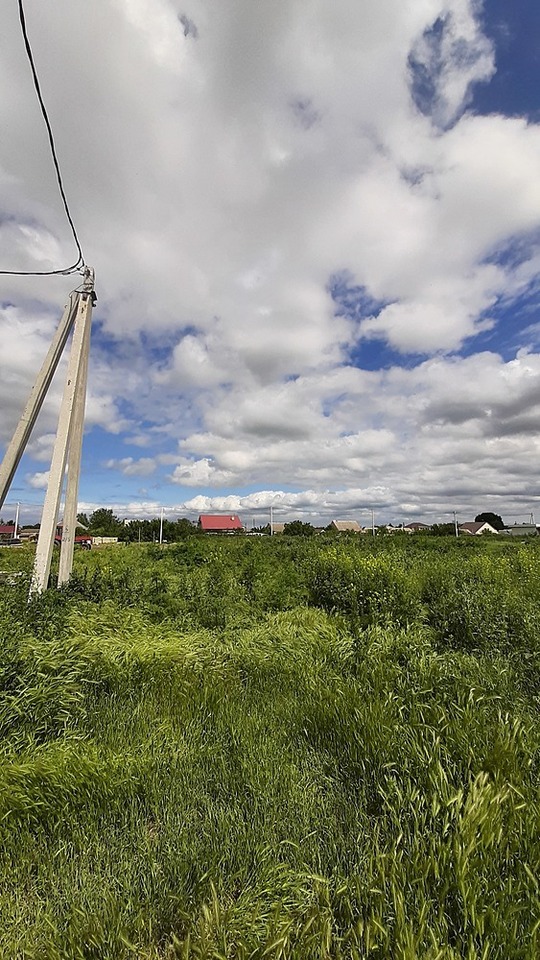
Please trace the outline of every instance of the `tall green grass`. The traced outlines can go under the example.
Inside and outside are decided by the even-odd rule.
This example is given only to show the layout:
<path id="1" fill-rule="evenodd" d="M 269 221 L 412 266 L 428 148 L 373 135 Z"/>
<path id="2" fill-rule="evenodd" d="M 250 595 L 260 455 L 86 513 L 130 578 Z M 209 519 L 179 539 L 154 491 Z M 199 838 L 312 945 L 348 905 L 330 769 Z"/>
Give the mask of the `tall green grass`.
<path id="1" fill-rule="evenodd" d="M 412 960 L 535 958 L 539 953 L 540 906 L 538 884 L 540 859 L 538 691 L 534 671 L 539 646 L 537 629 L 538 570 L 534 548 L 455 548 L 358 544 L 213 542 L 201 540 L 172 550 L 108 551 L 79 557 L 78 571 L 68 588 L 26 605 L 24 586 L 0 586 L 0 628 L 3 636 L 0 769 L 0 956 L 30 958 L 365 958 Z"/>

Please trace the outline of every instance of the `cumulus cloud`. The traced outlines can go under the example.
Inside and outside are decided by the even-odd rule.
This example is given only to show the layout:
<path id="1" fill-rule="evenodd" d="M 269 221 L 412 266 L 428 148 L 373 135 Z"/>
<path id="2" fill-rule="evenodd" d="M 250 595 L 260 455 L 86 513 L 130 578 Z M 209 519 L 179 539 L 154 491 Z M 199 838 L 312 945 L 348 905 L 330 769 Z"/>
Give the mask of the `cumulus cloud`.
<path id="1" fill-rule="evenodd" d="M 443 128 L 453 122 L 469 99 L 471 86 L 475 83 L 489 80 L 495 71 L 494 52 L 491 44 L 482 32 L 473 14 L 481 5 L 464 0 L 440 9 L 436 20 L 426 28 L 412 48 L 409 63 L 413 76 L 413 85 L 417 105 Z"/>
<path id="2" fill-rule="evenodd" d="M 363 492 L 350 505 L 376 503 L 379 508 L 436 511 L 451 497 L 473 507 L 474 491 L 503 498 L 534 497 L 537 354 L 534 316 L 514 338 L 512 359 L 493 350 L 469 357 L 481 337 L 498 335 L 498 310 L 534 290 L 540 266 L 540 128 L 524 119 L 468 114 L 473 85 L 489 81 L 497 63 L 474 0 L 293 1 L 269 4 L 127 0 L 42 4 L 29 0 L 27 18 L 71 204 L 88 261 L 96 267 L 98 296 L 87 409 L 88 443 L 102 432 L 115 438 L 116 449 L 94 454 L 110 477 L 152 476 L 165 500 L 187 487 L 219 504 L 220 489 L 311 490 L 315 510 L 348 508 L 347 490 Z M 0 120 L 9 133 L 0 144 L 0 258 L 7 267 L 45 269 L 73 258 L 13 10 L 5 13 Z M 65 277 L 41 281 L 2 277 L 0 308 L 0 443 L 9 439 L 70 287 Z M 44 462 L 61 395 L 61 370 L 33 437 L 31 456 Z M 339 274 L 364 293 L 366 306 L 340 310 L 332 295 L 332 278 Z M 393 351 L 391 362 L 372 359 L 383 348 Z"/>
<path id="3" fill-rule="evenodd" d="M 48 481 L 49 475 L 49 471 L 45 471 L 43 472 L 39 472 L 27 476 L 27 481 L 30 487 L 34 489 L 42 490 L 46 489 Z"/>
<path id="4" fill-rule="evenodd" d="M 109 469 L 114 469 L 119 470 L 126 476 L 149 476 L 156 470 L 156 461 L 152 458 L 141 458 L 135 461 L 131 456 L 126 458 L 116 459 L 112 458 L 104 462 L 104 466 Z"/>

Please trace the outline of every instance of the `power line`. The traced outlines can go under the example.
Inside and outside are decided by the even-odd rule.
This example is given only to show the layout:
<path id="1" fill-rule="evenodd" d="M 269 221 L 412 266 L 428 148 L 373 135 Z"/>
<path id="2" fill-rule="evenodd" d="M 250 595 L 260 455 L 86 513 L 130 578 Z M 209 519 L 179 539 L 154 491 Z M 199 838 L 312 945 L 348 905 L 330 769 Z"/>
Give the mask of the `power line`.
<path id="1" fill-rule="evenodd" d="M 24 271 L 0 270 L 0 275 L 27 276 L 48 276 L 61 274 L 66 275 L 76 272 L 84 265 L 84 260 L 81 247 L 73 220 L 71 215 L 64 188 L 51 125 L 49 119 L 42 95 L 27 30 L 23 4 L 23 0 L 18 0 L 19 17 L 26 53 L 31 69 L 35 89 L 47 131 L 50 149 L 59 189 L 67 219 L 71 229 L 78 253 L 78 259 L 74 264 L 62 269 L 46 271 Z"/>

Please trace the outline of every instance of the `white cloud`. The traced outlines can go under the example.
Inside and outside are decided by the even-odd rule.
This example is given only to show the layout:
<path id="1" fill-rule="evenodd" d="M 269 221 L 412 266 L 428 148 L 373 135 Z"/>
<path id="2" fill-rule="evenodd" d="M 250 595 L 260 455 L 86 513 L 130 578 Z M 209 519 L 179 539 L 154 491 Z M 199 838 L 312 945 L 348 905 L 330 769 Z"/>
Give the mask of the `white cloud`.
<path id="1" fill-rule="evenodd" d="M 126 476 L 149 476 L 156 470 L 156 461 L 152 458 L 142 458 L 135 460 L 131 457 L 125 457 L 127 458 L 115 459 L 112 458 L 104 462 L 104 466 L 109 469 L 115 469 L 119 470 Z"/>
<path id="2" fill-rule="evenodd" d="M 495 70 L 492 45 L 483 34 L 472 14 L 481 4 L 471 4 L 470 0 L 456 0 L 441 7 L 434 28 L 427 30 L 413 47 L 412 61 L 422 70 L 423 83 L 431 88 L 431 111 L 436 122 L 444 127 L 455 119 L 469 99 L 471 86 L 475 83 L 489 80 Z"/>
<path id="3" fill-rule="evenodd" d="M 196 460 L 190 460 L 186 458 L 181 458 L 170 477 L 172 483 L 188 486 L 218 486 L 233 483 L 238 477 L 238 472 L 217 469 L 211 458 L 203 458 Z"/>
<path id="4" fill-rule="evenodd" d="M 216 490 L 255 486 L 311 490 L 321 509 L 340 508 L 325 491 L 359 491 L 379 490 L 388 510 L 411 504 L 413 494 L 431 510 L 472 486 L 501 497 L 533 496 L 536 410 L 528 386 L 539 374 L 534 352 L 509 364 L 490 353 L 466 360 L 444 356 L 496 327 L 496 305 L 523 294 L 538 274 L 540 127 L 521 119 L 466 114 L 472 84 L 488 80 L 495 63 L 473 0 L 334 0 L 294 0 L 272 3 L 153 0 L 60 0 L 52 6 L 29 1 L 27 19 L 71 205 L 87 258 L 96 268 L 98 296 L 86 423 L 118 437 L 118 449 L 106 462 L 120 477 L 153 476 L 175 496 L 179 486 Z M 0 91 L 0 123 L 9 133 L 0 144 L 0 261 L 15 268 L 57 266 L 73 257 L 13 11 L 6 12 Z M 3 278 L 0 305 L 0 441 L 7 442 L 57 322 L 70 280 Z M 328 288 L 331 276 L 344 271 L 380 305 L 368 316 L 338 316 Z M 431 357 L 415 368 L 358 369 L 379 339 L 401 353 Z M 63 386 L 60 371 L 37 427 L 31 454 L 44 462 Z M 410 85 L 422 67 L 432 91 L 421 112 Z M 147 454 L 140 459 L 121 447 L 124 438 Z M 172 462 L 163 458 L 166 441 L 179 451 Z M 522 399 L 522 408 L 511 414 L 511 395 Z M 511 244 L 520 257 L 500 256 Z"/>
<path id="5" fill-rule="evenodd" d="M 32 475 L 28 475 L 26 479 L 28 483 L 31 488 L 36 489 L 42 490 L 46 489 L 49 477 L 49 471 L 42 472 L 38 472 Z"/>
<path id="6" fill-rule="evenodd" d="M 31 439 L 27 447 L 27 451 L 34 460 L 40 462 L 49 462 L 51 461 L 54 444 L 57 434 L 51 433 L 49 434 L 41 434 Z"/>

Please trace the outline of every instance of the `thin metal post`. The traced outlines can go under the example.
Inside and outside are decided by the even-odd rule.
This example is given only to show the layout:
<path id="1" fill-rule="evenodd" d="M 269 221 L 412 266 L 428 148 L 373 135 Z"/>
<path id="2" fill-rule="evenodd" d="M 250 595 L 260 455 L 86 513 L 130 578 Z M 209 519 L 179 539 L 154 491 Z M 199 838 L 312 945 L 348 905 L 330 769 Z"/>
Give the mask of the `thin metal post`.
<path id="1" fill-rule="evenodd" d="M 82 295 L 83 299 L 81 322 L 84 327 L 84 331 L 77 385 L 74 401 L 69 446 L 65 502 L 59 565 L 58 584 L 61 585 L 69 580 L 72 572 L 77 519 L 78 495 L 84 426 L 90 344 L 93 299 L 90 291 L 86 290 Z M 93 274 L 91 281 L 93 291 Z"/>
<path id="2" fill-rule="evenodd" d="M 30 594 L 39 593 L 47 588 L 49 576 L 60 501 L 63 486 L 66 463 L 73 423 L 73 415 L 85 345 L 90 346 L 86 336 L 88 315 L 91 310 L 93 298 L 93 284 L 90 291 L 76 292 L 77 304 L 73 338 L 66 379 L 59 417 L 57 435 L 55 442 L 36 553 Z M 90 271 L 87 271 L 86 288 Z"/>
<path id="3" fill-rule="evenodd" d="M 14 532 L 14 539 L 17 539 L 17 534 L 19 522 L 20 506 L 20 502 L 17 502 L 16 509 L 15 523 Z"/>
<path id="4" fill-rule="evenodd" d="M 161 546 L 163 539 L 163 516 L 164 510 L 163 506 L 161 508 L 160 523 L 159 542 Z"/>
<path id="5" fill-rule="evenodd" d="M 4 502 L 14 477 L 17 468 L 25 449 L 62 354 L 75 319 L 77 304 L 77 294 L 73 291 L 66 305 L 60 322 L 48 352 L 33 386 L 25 408 L 17 426 L 0 467 L 0 510 Z"/>

